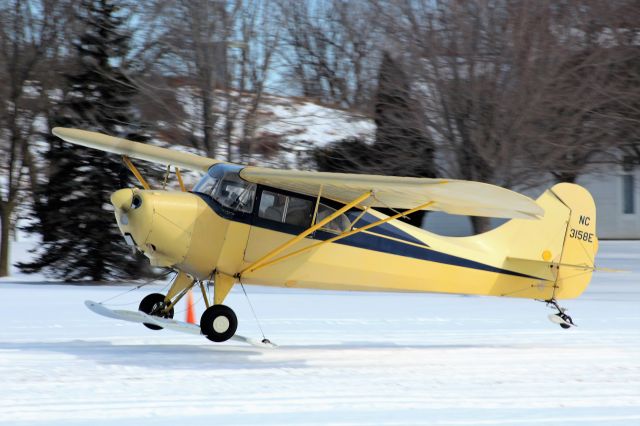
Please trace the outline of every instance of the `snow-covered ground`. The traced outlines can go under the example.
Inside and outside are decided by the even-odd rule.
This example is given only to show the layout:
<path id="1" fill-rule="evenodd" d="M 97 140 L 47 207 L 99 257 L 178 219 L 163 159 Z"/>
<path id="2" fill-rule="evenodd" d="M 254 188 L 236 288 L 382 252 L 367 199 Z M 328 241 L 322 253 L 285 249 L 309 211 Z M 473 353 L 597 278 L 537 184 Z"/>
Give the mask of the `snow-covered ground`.
<path id="1" fill-rule="evenodd" d="M 564 302 L 579 327 L 566 331 L 548 321 L 545 305 L 527 300 L 420 294 L 368 294 L 246 288 L 267 336 L 281 347 L 271 351 L 233 343 L 214 344 L 202 338 L 167 331 L 153 332 L 139 325 L 98 317 L 83 306 L 84 299 L 103 301 L 130 289 L 126 286 L 93 287 L 0 281 L 0 298 L 4 304 L 0 316 L 0 423 L 15 425 L 284 425 L 640 425 L 640 242 L 602 242 L 599 260 L 601 266 L 628 269 L 630 273 L 599 272 L 583 297 Z M 261 336 L 241 289 L 236 288 L 226 302 L 238 312 L 241 335 Z M 140 298 L 149 292 L 162 290 L 165 285 L 152 285 L 106 302 L 117 309 L 135 309 Z M 184 317 L 184 306 L 179 306 L 175 317 Z"/>

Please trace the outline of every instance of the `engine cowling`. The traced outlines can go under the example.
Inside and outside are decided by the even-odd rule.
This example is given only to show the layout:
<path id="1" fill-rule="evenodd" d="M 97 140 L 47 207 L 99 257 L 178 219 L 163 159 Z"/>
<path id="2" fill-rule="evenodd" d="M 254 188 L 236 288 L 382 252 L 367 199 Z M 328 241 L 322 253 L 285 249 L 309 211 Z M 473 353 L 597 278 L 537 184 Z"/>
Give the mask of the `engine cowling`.
<path id="1" fill-rule="evenodd" d="M 186 192 L 143 190 L 127 188 L 118 190 L 111 195 L 111 202 L 115 209 L 116 221 L 128 244 L 133 245 L 147 256 L 153 266 L 168 267 L 176 267 L 195 276 L 206 274 L 214 268 L 220 249 L 214 237 L 217 233 L 215 229 L 224 226 L 202 199 L 196 195 Z"/>

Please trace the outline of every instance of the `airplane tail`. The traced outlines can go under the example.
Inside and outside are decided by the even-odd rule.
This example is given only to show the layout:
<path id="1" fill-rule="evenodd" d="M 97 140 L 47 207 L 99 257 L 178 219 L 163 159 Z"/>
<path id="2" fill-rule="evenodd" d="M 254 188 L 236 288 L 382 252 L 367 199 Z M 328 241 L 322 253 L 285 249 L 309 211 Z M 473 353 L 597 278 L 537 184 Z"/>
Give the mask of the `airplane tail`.
<path id="1" fill-rule="evenodd" d="M 524 220 L 514 219 L 491 231 L 477 236 L 480 243 L 485 241 L 495 247 L 503 247 L 507 254 L 504 267 L 508 269 L 543 278 L 549 283 L 542 295 L 534 298 L 557 299 L 577 298 L 588 286 L 594 269 L 594 262 L 598 247 L 598 240 L 596 234 L 596 212 L 594 200 L 586 189 L 576 184 L 560 183 L 545 191 L 536 201 L 545 211 L 544 218 L 537 220 Z"/>

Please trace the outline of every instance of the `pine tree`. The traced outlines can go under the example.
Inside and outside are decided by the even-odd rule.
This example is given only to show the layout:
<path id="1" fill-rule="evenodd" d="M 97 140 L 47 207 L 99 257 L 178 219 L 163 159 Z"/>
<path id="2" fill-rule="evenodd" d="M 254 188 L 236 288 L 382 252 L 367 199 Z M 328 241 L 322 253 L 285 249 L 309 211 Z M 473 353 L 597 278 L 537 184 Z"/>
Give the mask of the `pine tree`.
<path id="1" fill-rule="evenodd" d="M 376 126 L 375 146 L 378 151 L 388 158 L 386 173 L 392 175 L 434 178 L 436 175 L 436 168 L 434 160 L 434 143 L 426 136 L 419 108 L 413 97 L 408 76 L 399 64 L 385 51 L 379 70 L 374 119 Z"/>
<path id="2" fill-rule="evenodd" d="M 40 223 L 31 228 L 42 233 L 43 243 L 38 252 L 39 258 L 31 263 L 18 265 L 26 272 L 44 271 L 67 281 L 103 281 L 108 279 L 137 277 L 149 271 L 146 260 L 131 254 L 114 223 L 113 211 L 109 203 L 110 194 L 120 188 L 133 186 L 130 174 L 117 156 L 68 144 L 55 137 L 49 136 L 50 149 L 46 156 L 49 163 L 49 181 L 41 190 L 42 205 L 36 213 Z M 137 120 L 130 101 L 137 91 L 128 81 L 121 67 L 126 63 L 129 37 L 123 30 L 124 19 L 113 0 L 83 0 L 78 18 L 85 30 L 75 44 L 78 63 L 78 73 L 67 76 L 67 97 L 60 103 L 54 126 L 82 128 L 139 141 L 146 140 L 139 127 L 131 123 Z"/>

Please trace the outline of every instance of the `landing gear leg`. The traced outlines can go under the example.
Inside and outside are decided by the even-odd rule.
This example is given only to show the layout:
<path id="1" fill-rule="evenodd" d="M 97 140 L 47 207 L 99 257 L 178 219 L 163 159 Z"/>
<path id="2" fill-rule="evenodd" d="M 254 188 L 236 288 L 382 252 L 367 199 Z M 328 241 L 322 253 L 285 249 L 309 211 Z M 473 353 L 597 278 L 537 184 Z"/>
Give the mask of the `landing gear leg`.
<path id="1" fill-rule="evenodd" d="M 559 306 L 555 299 L 551 299 L 545 301 L 548 306 L 559 311 L 555 314 L 551 314 L 547 317 L 551 320 L 550 321 L 559 325 L 564 329 L 567 329 L 571 327 L 576 325 L 570 316 L 566 314 L 567 309 Z"/>

